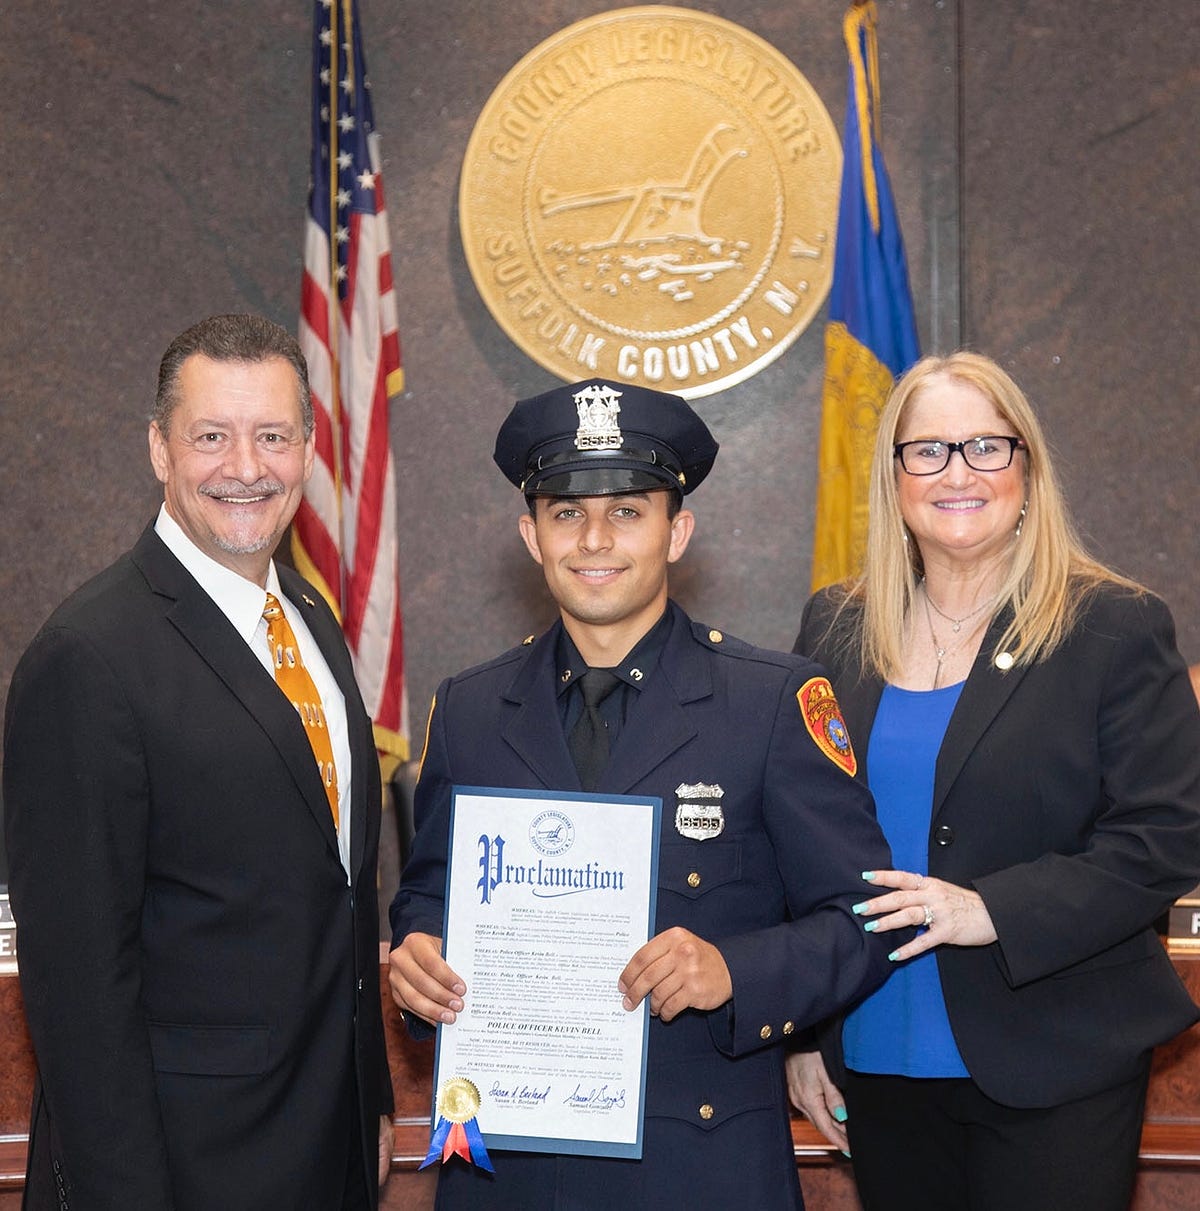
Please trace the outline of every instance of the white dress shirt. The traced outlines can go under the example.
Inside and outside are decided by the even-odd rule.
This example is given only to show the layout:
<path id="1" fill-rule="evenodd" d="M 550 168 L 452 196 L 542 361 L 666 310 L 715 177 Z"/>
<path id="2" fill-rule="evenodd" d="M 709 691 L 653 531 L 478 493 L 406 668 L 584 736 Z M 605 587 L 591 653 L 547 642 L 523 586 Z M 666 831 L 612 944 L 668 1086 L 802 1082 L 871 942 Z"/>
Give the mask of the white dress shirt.
<path id="1" fill-rule="evenodd" d="M 218 607 L 252 651 L 273 683 L 275 675 L 267 638 L 267 624 L 263 616 L 267 591 L 275 594 L 296 637 L 302 660 L 318 691 L 327 722 L 337 777 L 339 818 L 338 844 L 341 863 L 349 876 L 351 779 L 352 773 L 345 699 L 299 609 L 283 594 L 273 559 L 269 565 L 266 589 L 223 566 L 199 549 L 172 518 L 164 503 L 155 522 L 155 532 Z"/>

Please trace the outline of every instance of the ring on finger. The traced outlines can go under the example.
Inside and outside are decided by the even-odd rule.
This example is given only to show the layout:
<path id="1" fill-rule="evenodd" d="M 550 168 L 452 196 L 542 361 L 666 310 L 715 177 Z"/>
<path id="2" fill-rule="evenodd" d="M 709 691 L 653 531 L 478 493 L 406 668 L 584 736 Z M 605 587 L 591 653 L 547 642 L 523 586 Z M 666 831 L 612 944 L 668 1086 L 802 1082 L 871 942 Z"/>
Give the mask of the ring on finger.
<path id="1" fill-rule="evenodd" d="M 923 922 L 924 928 L 929 929 L 934 923 L 934 914 L 930 906 L 926 904 L 922 906 L 924 913 L 924 920 Z"/>

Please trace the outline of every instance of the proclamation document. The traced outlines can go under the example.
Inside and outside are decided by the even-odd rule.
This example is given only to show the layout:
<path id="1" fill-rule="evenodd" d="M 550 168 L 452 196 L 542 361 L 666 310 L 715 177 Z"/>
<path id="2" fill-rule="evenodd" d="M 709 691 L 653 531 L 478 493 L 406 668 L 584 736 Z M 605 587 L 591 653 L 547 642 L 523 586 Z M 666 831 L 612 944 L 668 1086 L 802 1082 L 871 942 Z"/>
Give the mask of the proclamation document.
<path id="1" fill-rule="evenodd" d="M 446 960 L 467 984 L 466 1003 L 455 1024 L 438 1028 L 434 1081 L 435 1121 L 476 1111 L 477 1128 L 489 1148 L 641 1158 L 649 999 L 632 1012 L 623 1009 L 616 981 L 631 956 L 650 938 L 654 926 L 661 800 L 653 798 L 454 787 L 444 930 Z"/>

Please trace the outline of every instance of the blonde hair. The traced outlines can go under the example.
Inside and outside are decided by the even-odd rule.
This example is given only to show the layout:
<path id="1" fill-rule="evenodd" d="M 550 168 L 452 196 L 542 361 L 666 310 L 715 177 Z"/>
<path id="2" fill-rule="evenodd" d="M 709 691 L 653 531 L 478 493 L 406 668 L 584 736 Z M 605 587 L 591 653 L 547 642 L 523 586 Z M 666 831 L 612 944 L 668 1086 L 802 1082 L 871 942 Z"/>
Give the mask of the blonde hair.
<path id="1" fill-rule="evenodd" d="M 870 480 L 868 538 L 863 576 L 847 586 L 845 605 L 857 602 L 863 610 L 858 636 L 862 666 L 887 680 L 896 676 L 904 663 L 903 634 L 923 573 L 921 554 L 904 523 L 899 503 L 893 443 L 912 402 L 934 377 L 947 377 L 978 389 L 1024 441 L 1026 508 L 1011 545 L 1007 572 L 998 590 L 993 615 L 1010 605 L 1014 616 L 992 652 L 1008 651 L 1016 664 L 1030 664 L 1051 654 L 1072 630 L 1080 604 L 1088 592 L 1102 584 L 1117 584 L 1139 593 L 1143 587 L 1111 570 L 1088 555 L 1070 519 L 1050 458 L 1044 433 L 1025 394 L 1001 367 L 983 355 L 961 350 L 945 357 L 929 356 L 920 360 L 897 382 L 880 416 Z"/>

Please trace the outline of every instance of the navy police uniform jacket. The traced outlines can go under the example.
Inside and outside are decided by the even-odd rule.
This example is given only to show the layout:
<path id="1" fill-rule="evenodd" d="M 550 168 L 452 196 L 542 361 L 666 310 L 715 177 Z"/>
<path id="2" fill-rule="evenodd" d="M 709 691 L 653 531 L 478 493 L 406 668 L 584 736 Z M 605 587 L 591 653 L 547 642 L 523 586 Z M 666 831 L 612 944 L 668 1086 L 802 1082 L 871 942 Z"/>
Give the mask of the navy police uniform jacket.
<path id="1" fill-rule="evenodd" d="M 455 1160 L 441 1169 L 438 1206 L 566 1210 L 611 1205 L 793 1211 L 802 1205 L 792 1151 L 781 1043 L 871 991 L 886 977 L 891 942 L 866 933 L 850 907 L 865 894 L 861 871 L 891 865 L 866 787 L 850 775 L 854 757 L 833 720 L 832 742 L 818 724 L 811 732 L 799 701 L 828 686 L 821 668 L 805 659 L 758 649 L 697 624 L 671 603 L 669 631 L 656 668 L 648 670 L 601 777 L 598 793 L 660 796 L 663 802 L 656 932 L 681 926 L 718 946 L 732 975 L 732 1000 L 714 1012 L 686 1011 L 670 1022 L 650 1020 L 643 1159 L 636 1160 L 496 1152 L 494 1179 Z M 536 641 L 442 683 L 434 701 L 415 801 L 417 837 L 392 909 L 395 946 L 412 930 L 440 936 L 452 786 L 457 785 L 579 791 L 556 703 L 558 624 Z M 691 840 L 675 827 L 679 788 L 697 784 L 719 787 L 723 827 L 719 835 Z"/>

